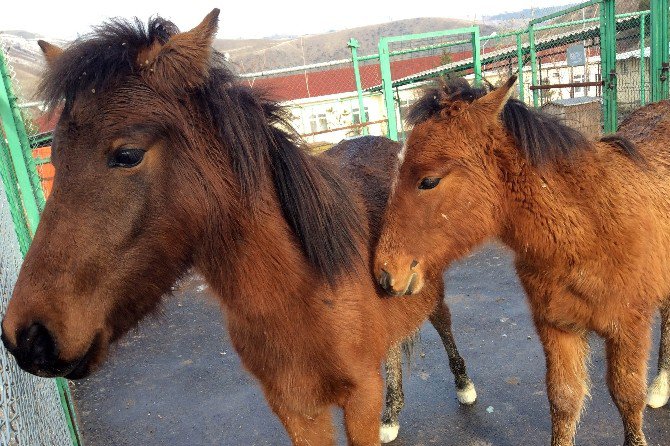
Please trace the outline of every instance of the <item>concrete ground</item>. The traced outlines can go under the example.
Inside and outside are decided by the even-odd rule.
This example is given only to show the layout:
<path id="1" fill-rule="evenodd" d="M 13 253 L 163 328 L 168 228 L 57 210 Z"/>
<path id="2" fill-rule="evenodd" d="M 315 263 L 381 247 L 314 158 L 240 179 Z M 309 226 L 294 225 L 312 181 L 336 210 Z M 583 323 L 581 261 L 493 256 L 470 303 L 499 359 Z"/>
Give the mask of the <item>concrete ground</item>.
<path id="1" fill-rule="evenodd" d="M 267 407 L 256 383 L 240 366 L 240 361 L 232 349 L 218 305 L 208 294 L 205 285 L 196 277 L 184 282 L 174 296 L 166 299 L 163 314 L 147 321 L 123 339 L 103 369 L 93 376 L 77 383 L 74 392 L 86 445 L 289 445 L 288 440 L 279 422 Z M 544 383 L 545 368 L 543 354 L 531 322 L 523 293 L 513 271 L 511 253 L 496 245 L 489 245 L 447 271 L 447 301 L 453 313 L 455 337 L 478 391 L 478 402 L 472 407 L 459 407 L 445 353 L 436 333 L 429 324 L 422 328 L 420 345 L 405 376 L 406 405 L 401 417 L 401 432 L 394 445 L 532 446 L 549 444 L 550 422 Z M 578 430 L 577 445 L 618 445 L 622 443 L 622 425 L 605 386 L 603 346 L 599 338 L 593 338 L 591 363 L 592 397 L 588 402 Z M 650 445 L 670 445 L 670 407 L 645 412 L 645 430 Z M 654 371 L 658 344 L 658 320 L 649 371 Z M 340 428 L 340 444 L 345 443 Z"/>

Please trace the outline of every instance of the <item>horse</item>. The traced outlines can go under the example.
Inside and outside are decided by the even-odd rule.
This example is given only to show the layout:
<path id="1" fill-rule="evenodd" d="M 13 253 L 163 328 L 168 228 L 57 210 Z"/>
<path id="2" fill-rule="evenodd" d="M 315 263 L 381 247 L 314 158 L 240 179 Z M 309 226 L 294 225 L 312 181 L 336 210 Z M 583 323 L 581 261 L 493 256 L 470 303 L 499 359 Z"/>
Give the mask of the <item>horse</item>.
<path id="1" fill-rule="evenodd" d="M 192 269 L 202 274 L 221 303 L 233 345 L 246 369 L 257 379 L 269 404 L 295 445 L 335 444 L 330 406 L 343 408 L 346 437 L 351 445 L 379 445 L 383 399 L 381 365 L 389 349 L 417 330 L 428 317 L 437 328 L 453 361 L 457 384 L 474 400 L 474 389 L 452 338 L 449 312 L 443 300 L 444 284 L 440 271 L 412 299 L 386 299 L 371 273 L 373 253 L 400 146 L 374 137 L 342 144 L 322 156 L 310 156 L 289 127 L 280 106 L 241 84 L 211 45 L 217 30 L 219 10 L 215 9 L 191 31 L 180 32 L 172 22 L 156 17 L 145 27 L 142 22 L 113 19 L 64 49 L 40 41 L 48 66 L 39 89 L 50 109 L 61 111 L 52 145 L 52 161 L 56 170 L 53 188 L 21 270 L 2 324 L 2 341 L 23 369 L 38 376 L 80 379 L 94 372 L 104 361 L 111 345 L 157 307 L 174 282 Z M 390 407 L 390 422 L 397 423 L 397 407 Z M 397 353 L 388 367 L 399 371 Z M 390 381 L 399 393 L 398 374 Z"/>
<path id="2" fill-rule="evenodd" d="M 670 293 L 670 101 L 643 108 L 622 125 L 625 134 L 614 134 L 592 142 L 557 119 L 509 97 L 516 78 L 512 78 L 495 90 L 471 86 L 464 80 L 445 81 L 419 98 L 407 116 L 413 128 L 402 153 L 403 160 L 386 211 L 374 261 L 375 276 L 388 293 L 395 296 L 420 294 L 423 284 L 432 281 L 432 272 L 444 267 L 495 236 L 515 252 L 515 268 L 526 293 L 535 326 L 546 356 L 546 383 L 552 422 L 552 446 L 573 445 L 577 424 L 589 386 L 587 370 L 588 334 L 593 332 L 605 339 L 607 362 L 607 386 L 623 421 L 625 446 L 646 445 L 642 424 L 645 401 L 646 371 L 653 313 Z M 667 355 L 667 305 L 664 311 L 665 343 L 660 356 Z M 666 372 L 668 356 L 661 359 L 661 372 Z"/>

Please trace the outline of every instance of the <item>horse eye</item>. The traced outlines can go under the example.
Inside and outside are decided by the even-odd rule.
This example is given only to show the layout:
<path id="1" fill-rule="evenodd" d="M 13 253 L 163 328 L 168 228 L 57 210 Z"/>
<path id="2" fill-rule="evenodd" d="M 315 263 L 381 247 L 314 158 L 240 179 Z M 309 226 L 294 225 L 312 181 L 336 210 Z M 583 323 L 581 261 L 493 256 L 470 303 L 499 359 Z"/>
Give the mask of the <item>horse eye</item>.
<path id="1" fill-rule="evenodd" d="M 442 178 L 434 177 L 425 177 L 421 182 L 418 187 L 420 189 L 426 190 L 435 188 L 439 183 L 441 179 Z"/>
<path id="2" fill-rule="evenodd" d="M 136 166 L 142 161 L 146 150 L 135 148 L 123 148 L 113 152 L 108 161 L 108 167 L 121 167 L 128 168 Z"/>

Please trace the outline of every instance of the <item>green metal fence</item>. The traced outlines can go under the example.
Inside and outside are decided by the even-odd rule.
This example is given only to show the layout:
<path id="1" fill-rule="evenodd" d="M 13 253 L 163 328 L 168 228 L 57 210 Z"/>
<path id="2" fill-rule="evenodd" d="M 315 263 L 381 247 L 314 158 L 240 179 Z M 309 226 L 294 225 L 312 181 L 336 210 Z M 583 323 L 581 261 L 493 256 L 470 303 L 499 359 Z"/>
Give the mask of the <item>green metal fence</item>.
<path id="1" fill-rule="evenodd" d="M 359 103 L 364 104 L 364 96 L 369 97 L 377 92 L 382 93 L 386 124 L 386 133 L 389 138 L 396 140 L 402 139 L 406 131 L 403 121 L 404 113 L 408 105 L 416 98 L 417 93 L 404 86 L 416 83 L 412 77 L 421 76 L 421 72 L 429 72 L 437 67 L 466 59 L 472 59 L 476 62 L 463 69 L 463 73 L 467 72 L 472 75 L 476 82 L 481 81 L 480 45 L 479 26 L 473 26 L 442 31 L 387 37 L 383 37 L 379 40 L 378 53 L 364 56 L 357 55 L 358 44 L 356 39 L 351 39 L 348 45 L 351 49 Z M 378 82 L 366 86 L 361 81 L 359 64 L 363 62 L 379 63 L 380 73 Z"/>
<path id="2" fill-rule="evenodd" d="M 388 123 L 387 136 L 395 140 L 402 139 L 405 132 L 400 119 L 411 98 L 420 95 L 411 91 L 438 77 L 449 76 L 463 76 L 477 82 L 482 78 L 495 85 L 513 74 L 518 74 L 518 98 L 535 107 L 547 107 L 549 112 L 561 114 L 573 125 L 595 136 L 615 131 L 619 122 L 632 110 L 650 101 L 657 101 L 668 97 L 668 0 L 651 0 L 651 10 L 628 12 L 613 0 L 590 0 L 548 15 L 530 20 L 525 28 L 481 36 L 478 26 L 423 35 L 382 37 L 379 42 L 379 54 L 361 56 L 352 48 L 354 75 L 358 78 L 360 61 L 377 58 L 380 68 L 380 82 L 369 87 L 357 82 L 359 102 L 376 93 L 383 93 Z M 435 68 L 402 75 L 394 74 L 394 56 L 411 55 L 416 58 L 434 48 L 443 48 L 445 58 Z M 415 44 L 423 37 L 460 36 L 462 40 L 428 45 Z M 389 44 L 397 42 L 413 43 L 410 47 L 398 49 L 390 48 Z M 471 47 L 468 57 L 452 57 L 465 46 Z"/>
<path id="3" fill-rule="evenodd" d="M 12 85 L 11 68 L 7 62 L 4 45 L 0 45 L 0 168 L 0 241 L 2 248 L 0 252 L 0 314 L 4 314 L 16 280 L 22 259 L 26 253 L 38 224 L 40 212 L 44 208 L 45 198 L 33 158 L 31 140 Z M 43 379 L 23 372 L 4 348 L 0 344 L 0 377 L 2 388 L 0 392 L 0 442 L 4 445 L 81 445 L 72 399 L 67 381 L 63 379 Z"/>

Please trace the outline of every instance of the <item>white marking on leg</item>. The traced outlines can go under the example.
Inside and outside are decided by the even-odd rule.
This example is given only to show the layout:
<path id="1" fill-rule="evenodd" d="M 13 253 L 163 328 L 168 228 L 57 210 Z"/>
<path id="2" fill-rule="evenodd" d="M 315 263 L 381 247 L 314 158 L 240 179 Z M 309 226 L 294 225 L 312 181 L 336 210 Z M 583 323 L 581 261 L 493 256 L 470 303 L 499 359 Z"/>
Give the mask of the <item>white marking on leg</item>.
<path id="1" fill-rule="evenodd" d="M 667 370 L 661 370 L 648 388 L 647 405 L 652 408 L 659 408 L 665 405 L 670 398 L 670 372 Z"/>
<path id="2" fill-rule="evenodd" d="M 462 389 L 457 389 L 457 395 L 458 401 L 462 404 L 467 405 L 471 405 L 476 401 L 477 395 L 476 390 L 474 385 L 471 381 Z"/>
<path id="3" fill-rule="evenodd" d="M 397 438 L 399 431 L 399 423 L 394 423 L 390 424 L 382 424 L 380 430 L 380 439 L 381 443 L 388 443 L 393 441 Z"/>

